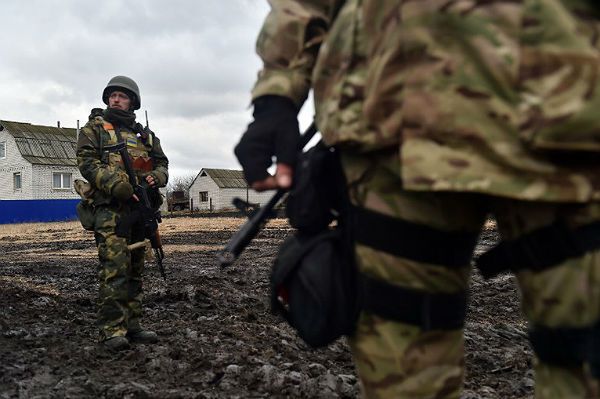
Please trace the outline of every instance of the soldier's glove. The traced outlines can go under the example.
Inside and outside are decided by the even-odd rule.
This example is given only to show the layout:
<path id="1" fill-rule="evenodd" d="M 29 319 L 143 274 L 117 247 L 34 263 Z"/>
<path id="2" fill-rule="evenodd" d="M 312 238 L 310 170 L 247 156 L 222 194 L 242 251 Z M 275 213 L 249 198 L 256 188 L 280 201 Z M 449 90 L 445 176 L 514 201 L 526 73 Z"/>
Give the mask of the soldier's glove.
<path id="1" fill-rule="evenodd" d="M 254 99 L 254 120 L 248 127 L 235 149 L 235 154 L 243 168 L 245 177 L 249 184 L 266 179 L 269 175 L 267 170 L 272 164 L 272 156 L 276 157 L 278 163 L 283 163 L 293 167 L 297 158 L 300 133 L 297 119 L 298 109 L 292 100 L 282 96 L 268 95 Z"/>
<path id="2" fill-rule="evenodd" d="M 142 177 L 144 182 L 147 182 L 146 178 L 148 177 L 146 176 L 150 176 L 154 179 L 155 185 L 150 187 L 158 189 L 160 187 L 166 185 L 163 183 L 166 179 L 163 173 L 161 172 L 154 171 L 152 172 L 148 172 L 143 174 Z"/>
<path id="3" fill-rule="evenodd" d="M 119 182 L 113 187 L 112 192 L 113 197 L 122 202 L 126 201 L 132 197 L 134 192 L 132 185 L 130 183 L 121 181 Z"/>

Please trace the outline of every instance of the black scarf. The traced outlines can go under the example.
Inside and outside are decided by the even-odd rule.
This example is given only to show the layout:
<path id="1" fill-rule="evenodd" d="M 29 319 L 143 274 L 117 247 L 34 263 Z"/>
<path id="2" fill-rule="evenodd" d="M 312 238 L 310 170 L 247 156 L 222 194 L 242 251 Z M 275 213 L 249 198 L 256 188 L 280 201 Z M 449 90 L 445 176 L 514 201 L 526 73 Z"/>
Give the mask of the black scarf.
<path id="1" fill-rule="evenodd" d="M 112 108 L 107 108 L 104 112 L 104 119 L 113 124 L 123 127 L 132 129 L 135 125 L 135 120 L 136 116 L 133 111 L 125 111 L 120 109 Z"/>

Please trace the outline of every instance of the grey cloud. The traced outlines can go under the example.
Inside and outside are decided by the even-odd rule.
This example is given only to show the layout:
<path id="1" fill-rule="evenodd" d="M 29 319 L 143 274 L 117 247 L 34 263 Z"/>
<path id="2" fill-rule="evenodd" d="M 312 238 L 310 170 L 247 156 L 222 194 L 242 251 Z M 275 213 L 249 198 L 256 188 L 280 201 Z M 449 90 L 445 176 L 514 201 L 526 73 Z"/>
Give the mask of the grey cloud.
<path id="1" fill-rule="evenodd" d="M 4 89 L 0 99 L 0 119 L 12 119 L 52 125 L 58 120 L 82 120 L 86 118 L 90 108 L 102 105 L 100 96 L 106 82 L 114 75 L 125 74 L 139 82 L 144 109 L 149 109 L 153 127 L 161 128 L 161 140 L 175 170 L 196 169 L 207 166 L 219 167 L 238 167 L 231 150 L 250 118 L 248 110 L 251 88 L 260 64 L 254 52 L 254 42 L 268 9 L 267 2 L 262 0 L 170 0 L 93 1 L 89 0 L 25 0 L 3 3 L 3 15 L 11 15 L 0 23 L 0 85 Z"/>

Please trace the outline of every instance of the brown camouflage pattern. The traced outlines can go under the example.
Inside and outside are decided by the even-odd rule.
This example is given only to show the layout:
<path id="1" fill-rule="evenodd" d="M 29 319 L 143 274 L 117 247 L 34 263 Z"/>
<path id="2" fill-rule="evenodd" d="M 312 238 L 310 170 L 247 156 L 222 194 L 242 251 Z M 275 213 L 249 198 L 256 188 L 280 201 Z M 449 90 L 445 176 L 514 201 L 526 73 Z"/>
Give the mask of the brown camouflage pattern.
<path id="1" fill-rule="evenodd" d="M 537 228 L 551 224 L 560 218 L 573 227 L 600 221 L 600 202 L 583 206 L 520 201 L 510 199 L 459 193 L 434 193 L 407 191 L 400 188 L 401 175 L 397 168 L 398 154 L 359 153 L 354 149 L 343 147 L 342 157 L 352 200 L 356 204 L 394 217 L 446 231 L 479 232 L 489 210 L 494 213 L 503 239 L 513 239 Z M 462 331 L 421 331 L 418 327 L 388 320 L 363 312 L 360 317 L 356 334 L 351 340 L 351 346 L 365 396 L 371 398 L 458 398 L 464 376 L 464 341 Z M 550 327 L 589 327 L 600 321 L 600 249 L 540 272 L 522 271 L 517 277 L 521 291 L 523 311 L 529 323 Z M 356 245 L 356 252 L 361 272 L 396 285 L 436 293 L 460 292 L 468 290 L 471 270 L 469 264 L 457 270 L 394 256 L 362 245 Z M 534 365 L 536 376 L 536 398 L 599 398 L 598 381 L 591 378 L 586 366 L 575 369 L 556 367 L 536 361 Z"/>
<path id="2" fill-rule="evenodd" d="M 265 63 L 252 92 L 253 99 L 266 94 L 285 95 L 301 106 L 313 88 L 317 124 L 327 143 L 340 145 L 354 203 L 399 218 L 447 231 L 479 231 L 489 210 L 494 212 L 504 239 L 513 238 L 561 218 L 573 227 L 600 220 L 600 121 L 598 84 L 600 21 L 598 5 L 589 0 L 270 0 L 271 10 L 257 39 L 257 52 Z M 372 398 L 458 398 L 464 376 L 463 331 L 423 332 L 420 328 L 363 313 L 351 345 L 365 396 Z M 600 321 L 600 252 L 594 251 L 539 273 L 522 272 L 517 276 L 523 296 L 523 310 L 529 322 L 548 327 L 586 327 Z M 469 289 L 470 266 L 454 270 L 396 257 L 357 244 L 359 266 L 363 272 L 393 284 L 433 292 L 457 292 Z M 535 362 L 537 398 L 598 397 L 598 381 L 590 378 L 587 365 L 574 370 Z"/>
<path id="3" fill-rule="evenodd" d="M 271 9 L 257 41 L 257 51 L 265 63 L 253 91 L 253 98 L 268 94 L 288 96 L 300 106 L 314 89 L 317 124 L 328 144 L 348 143 L 366 152 L 390 146 L 399 148 L 402 183 L 407 190 L 475 192 L 523 200 L 555 202 L 587 202 L 600 199 L 600 136 L 599 47 L 600 19 L 597 5 L 592 0 L 385 0 L 270 0 Z"/>
<path id="4" fill-rule="evenodd" d="M 133 220 L 129 204 L 121 203 L 111 196 L 113 187 L 119 182 L 129 180 L 124 168 L 121 157 L 118 153 L 103 154 L 100 149 L 117 143 L 118 139 L 113 126 L 105 121 L 99 116 L 91 118 L 81 130 L 78 141 L 77 154 L 78 165 L 83 177 L 90 183 L 78 182 L 79 194 L 93 206 L 93 225 L 100 263 L 98 267 L 99 290 L 97 320 L 101 341 L 114 336 L 125 336 L 128 331 L 141 331 L 140 321 L 142 314 L 142 299 L 143 295 L 142 274 L 144 269 L 145 251 L 144 246 L 132 249 L 127 246 L 144 241 L 144 228 L 140 220 Z M 151 135 L 144 141 L 129 129 L 123 127 L 120 131 L 121 138 L 127 143 L 127 150 L 131 157 L 137 180 L 141 181 L 149 172 L 153 175 L 159 187 L 166 186 L 168 178 L 168 161 L 156 136 Z"/>

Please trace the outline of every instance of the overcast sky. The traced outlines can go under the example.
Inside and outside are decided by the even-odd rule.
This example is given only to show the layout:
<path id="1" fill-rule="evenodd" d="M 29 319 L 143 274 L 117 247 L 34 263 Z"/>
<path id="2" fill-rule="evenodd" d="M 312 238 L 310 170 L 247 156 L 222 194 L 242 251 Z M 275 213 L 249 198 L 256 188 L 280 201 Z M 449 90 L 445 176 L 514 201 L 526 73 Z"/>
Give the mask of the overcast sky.
<path id="1" fill-rule="evenodd" d="M 141 90 L 142 108 L 136 113 L 143 124 L 144 110 L 148 111 L 151 127 L 157 134 L 170 161 L 171 175 L 176 176 L 195 174 L 203 167 L 224 168 L 240 168 L 231 150 L 252 117 L 249 108 L 251 88 L 261 64 L 255 53 L 255 40 L 269 9 L 266 0 L 103 0 L 4 0 L 1 7 L 0 38 L 0 119 L 54 126 L 60 120 L 62 126 L 75 127 L 77 119 L 84 125 L 92 107 L 103 107 L 101 93 L 109 79 L 116 75 L 126 75 L 136 80 Z M 302 128 L 307 125 L 311 113 L 309 104 L 301 115 Z"/>

